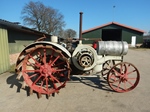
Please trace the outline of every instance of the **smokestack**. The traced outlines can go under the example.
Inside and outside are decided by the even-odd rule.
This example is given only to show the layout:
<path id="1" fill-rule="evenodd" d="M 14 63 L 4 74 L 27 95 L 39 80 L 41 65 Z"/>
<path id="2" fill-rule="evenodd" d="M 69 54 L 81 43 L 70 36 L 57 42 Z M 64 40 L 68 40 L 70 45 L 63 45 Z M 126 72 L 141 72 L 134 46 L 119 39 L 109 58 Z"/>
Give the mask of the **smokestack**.
<path id="1" fill-rule="evenodd" d="M 80 20 L 79 33 L 79 40 L 82 40 L 82 16 L 83 12 L 80 12 Z"/>

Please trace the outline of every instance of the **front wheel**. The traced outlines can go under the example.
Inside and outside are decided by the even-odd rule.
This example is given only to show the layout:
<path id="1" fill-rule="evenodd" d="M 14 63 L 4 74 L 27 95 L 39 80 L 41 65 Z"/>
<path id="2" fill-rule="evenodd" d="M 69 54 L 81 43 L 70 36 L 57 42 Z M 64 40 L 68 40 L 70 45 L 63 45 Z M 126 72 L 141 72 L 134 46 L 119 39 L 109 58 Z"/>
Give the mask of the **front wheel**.
<path id="1" fill-rule="evenodd" d="M 140 79 L 140 75 L 138 70 L 133 64 L 126 62 L 122 62 L 120 63 L 119 63 L 113 66 L 112 68 L 109 72 L 108 77 L 107 75 L 107 80 L 109 85 L 114 91 L 119 92 L 127 92 L 133 90 L 138 84 Z"/>

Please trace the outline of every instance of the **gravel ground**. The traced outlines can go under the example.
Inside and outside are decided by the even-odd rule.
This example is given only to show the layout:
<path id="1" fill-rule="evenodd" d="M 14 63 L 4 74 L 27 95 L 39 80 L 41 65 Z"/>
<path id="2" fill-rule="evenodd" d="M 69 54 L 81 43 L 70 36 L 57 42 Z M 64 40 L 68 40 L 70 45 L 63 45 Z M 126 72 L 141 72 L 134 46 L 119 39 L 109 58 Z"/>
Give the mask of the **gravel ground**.
<path id="1" fill-rule="evenodd" d="M 38 99 L 36 94 L 34 93 L 33 95 L 29 96 L 28 97 L 27 90 L 21 89 L 21 84 L 22 82 L 16 80 L 16 75 L 11 73 L 5 73 L 1 75 L 0 76 L 0 112 L 150 112 L 150 88 L 149 84 L 150 80 L 150 73 L 149 75 L 150 69 L 150 61 L 149 63 L 150 57 L 150 49 L 130 49 L 128 53 L 124 58 L 124 61 L 130 62 L 134 64 L 139 70 L 141 75 L 140 74 L 141 77 L 139 85 L 133 90 L 129 92 L 125 93 L 118 93 L 111 91 L 111 90 L 107 84 L 107 82 L 101 78 L 99 79 L 98 77 L 94 76 L 85 77 L 77 76 L 73 76 L 71 81 L 68 82 L 65 88 L 61 89 L 59 94 L 52 96 L 48 99 L 43 95 L 42 98 Z"/>

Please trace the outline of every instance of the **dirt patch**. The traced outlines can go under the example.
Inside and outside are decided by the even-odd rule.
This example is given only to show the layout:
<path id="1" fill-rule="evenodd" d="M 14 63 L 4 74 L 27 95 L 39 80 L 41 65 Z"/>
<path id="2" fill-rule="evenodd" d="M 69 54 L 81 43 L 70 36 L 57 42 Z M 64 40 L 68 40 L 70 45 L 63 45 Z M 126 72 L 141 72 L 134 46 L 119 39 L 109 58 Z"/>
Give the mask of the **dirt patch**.
<path id="1" fill-rule="evenodd" d="M 20 53 L 14 53 L 16 54 L 11 54 L 9 55 L 10 61 L 10 65 L 11 65 L 15 64 Z"/>

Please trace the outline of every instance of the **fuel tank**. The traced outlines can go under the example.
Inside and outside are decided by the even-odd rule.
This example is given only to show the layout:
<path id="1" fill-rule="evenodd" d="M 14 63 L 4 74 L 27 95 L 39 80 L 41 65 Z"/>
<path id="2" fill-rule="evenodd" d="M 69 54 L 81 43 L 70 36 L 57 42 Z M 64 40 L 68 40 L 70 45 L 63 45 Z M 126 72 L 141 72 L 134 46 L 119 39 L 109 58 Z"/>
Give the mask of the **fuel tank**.
<path id="1" fill-rule="evenodd" d="M 97 46 L 97 51 L 98 55 L 106 55 L 119 56 L 126 55 L 128 51 L 128 43 L 124 41 L 98 41 Z"/>

